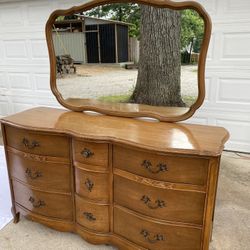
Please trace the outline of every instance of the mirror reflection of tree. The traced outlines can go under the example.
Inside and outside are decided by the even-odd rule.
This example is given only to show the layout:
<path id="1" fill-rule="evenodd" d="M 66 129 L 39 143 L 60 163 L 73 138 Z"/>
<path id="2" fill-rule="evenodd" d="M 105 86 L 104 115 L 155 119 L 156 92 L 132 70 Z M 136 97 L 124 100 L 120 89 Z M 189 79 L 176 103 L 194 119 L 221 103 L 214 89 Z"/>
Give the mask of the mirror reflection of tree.
<path id="1" fill-rule="evenodd" d="M 96 7 L 87 12 L 86 15 L 102 18 L 106 18 L 131 23 L 129 34 L 133 37 L 137 37 L 140 41 L 140 54 L 138 66 L 138 75 L 135 87 L 130 97 L 128 98 L 129 102 L 153 105 L 158 106 L 184 106 L 186 105 L 181 96 L 181 64 L 188 64 L 192 63 L 192 52 L 199 54 L 204 32 L 204 24 L 198 13 L 190 9 L 179 11 L 157 8 L 146 5 L 130 4 L 119 4 L 115 3 Z"/>
<path id="2" fill-rule="evenodd" d="M 140 55 L 138 67 L 138 76 L 136 86 L 131 98 L 132 102 L 157 106 L 186 106 L 182 100 L 181 95 L 181 43 L 180 39 L 181 33 L 181 13 L 178 11 L 157 8 L 145 5 L 141 5 L 140 39 Z"/>

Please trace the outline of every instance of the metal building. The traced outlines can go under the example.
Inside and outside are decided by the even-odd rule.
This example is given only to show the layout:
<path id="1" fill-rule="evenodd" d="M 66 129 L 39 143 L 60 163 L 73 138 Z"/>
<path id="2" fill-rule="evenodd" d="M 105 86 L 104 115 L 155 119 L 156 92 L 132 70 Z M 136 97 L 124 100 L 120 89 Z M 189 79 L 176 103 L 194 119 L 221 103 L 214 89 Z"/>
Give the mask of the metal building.
<path id="1" fill-rule="evenodd" d="M 56 56 L 68 54 L 73 58 L 76 63 L 115 63 L 126 62 L 128 61 L 129 41 L 128 28 L 129 24 L 127 23 L 116 21 L 83 16 L 79 19 L 56 21 L 54 25 L 53 39 Z"/>

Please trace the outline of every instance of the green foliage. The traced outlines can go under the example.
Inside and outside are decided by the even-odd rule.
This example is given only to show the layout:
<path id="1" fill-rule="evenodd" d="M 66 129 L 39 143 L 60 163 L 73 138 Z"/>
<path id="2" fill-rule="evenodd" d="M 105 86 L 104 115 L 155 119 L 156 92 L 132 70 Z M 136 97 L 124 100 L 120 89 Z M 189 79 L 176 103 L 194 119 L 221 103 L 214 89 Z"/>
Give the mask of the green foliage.
<path id="1" fill-rule="evenodd" d="M 182 11 L 181 20 L 181 44 L 182 48 L 184 48 L 191 44 L 192 44 L 194 52 L 199 53 L 204 33 L 204 24 L 203 20 L 196 11 L 189 9 Z"/>
<path id="2" fill-rule="evenodd" d="M 64 20 L 75 20 L 79 18 L 75 15 L 68 15 L 70 16 L 66 16 L 65 15 Z"/>
<path id="3" fill-rule="evenodd" d="M 86 12 L 85 15 L 100 18 L 106 18 L 112 20 L 120 21 L 128 23 L 132 24 L 129 27 L 129 35 L 132 37 L 138 37 L 139 35 L 140 10 L 139 6 L 138 4 L 128 3 L 121 4 L 117 3 L 113 3 L 115 4 L 109 4 L 96 7 Z"/>
<path id="4" fill-rule="evenodd" d="M 196 102 L 197 96 L 191 96 L 186 95 L 182 96 L 182 99 L 183 101 L 186 105 L 186 107 L 190 107 Z"/>
<path id="5" fill-rule="evenodd" d="M 56 21 L 63 21 L 65 16 L 60 16 L 56 18 Z"/>

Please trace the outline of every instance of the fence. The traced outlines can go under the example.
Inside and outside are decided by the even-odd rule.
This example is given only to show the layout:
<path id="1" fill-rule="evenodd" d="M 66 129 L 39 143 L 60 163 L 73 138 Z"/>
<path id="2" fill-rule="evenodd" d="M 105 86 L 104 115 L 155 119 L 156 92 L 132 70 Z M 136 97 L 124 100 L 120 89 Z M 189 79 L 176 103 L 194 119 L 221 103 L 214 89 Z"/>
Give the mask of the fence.
<path id="1" fill-rule="evenodd" d="M 131 37 L 129 39 L 129 61 L 134 62 L 136 64 L 138 63 L 139 59 L 139 40 L 138 42 L 137 38 Z"/>

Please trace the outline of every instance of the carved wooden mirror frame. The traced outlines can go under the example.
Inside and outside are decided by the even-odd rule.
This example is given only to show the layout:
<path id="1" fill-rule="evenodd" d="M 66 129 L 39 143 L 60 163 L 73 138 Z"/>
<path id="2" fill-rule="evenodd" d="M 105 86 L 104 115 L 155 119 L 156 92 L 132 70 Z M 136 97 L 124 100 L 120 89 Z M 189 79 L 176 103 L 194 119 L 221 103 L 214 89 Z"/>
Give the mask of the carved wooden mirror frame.
<path id="1" fill-rule="evenodd" d="M 199 3 L 192 1 L 175 2 L 171 0 L 98 0 L 94 0 L 79 6 L 75 6 L 66 10 L 55 10 L 50 16 L 46 24 L 46 38 L 48 47 L 50 63 L 50 86 L 53 93 L 61 105 L 73 111 L 80 111 L 78 112 L 89 110 L 98 112 L 109 115 L 128 117 L 150 117 L 155 118 L 161 121 L 174 122 L 185 120 L 191 117 L 204 101 L 205 95 L 205 69 L 206 57 L 211 35 L 211 30 L 212 24 L 209 16 L 205 9 Z M 204 35 L 198 63 L 198 97 L 194 104 L 188 108 L 176 108 L 172 107 L 172 109 L 177 111 L 171 112 L 165 112 L 163 111 L 169 107 L 163 107 L 151 106 L 149 110 L 137 109 L 132 107 L 137 104 L 116 104 L 115 108 L 113 104 L 107 104 L 92 100 L 86 101 L 81 104 L 74 104 L 74 102 L 68 102 L 64 100 L 56 85 L 56 59 L 52 36 L 52 27 L 57 17 L 62 16 L 71 15 L 77 12 L 81 12 L 86 11 L 94 7 L 105 4 L 109 4 L 110 3 L 134 3 L 150 5 L 155 7 L 175 9 L 173 10 L 193 9 L 199 13 L 204 22 Z M 182 109 L 186 109 L 187 113 L 179 112 Z"/>

